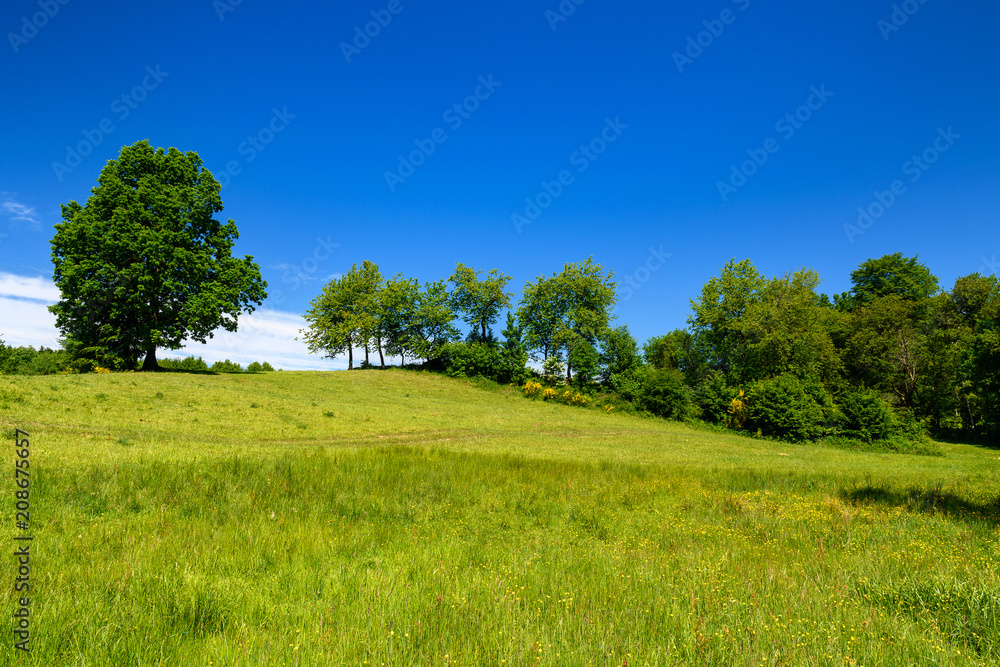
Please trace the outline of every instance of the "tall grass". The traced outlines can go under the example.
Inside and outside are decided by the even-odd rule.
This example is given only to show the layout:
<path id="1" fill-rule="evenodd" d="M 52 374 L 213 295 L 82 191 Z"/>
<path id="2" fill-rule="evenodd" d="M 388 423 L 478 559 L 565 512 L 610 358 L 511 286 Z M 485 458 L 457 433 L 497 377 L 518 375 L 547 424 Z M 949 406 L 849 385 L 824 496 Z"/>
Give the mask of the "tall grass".
<path id="1" fill-rule="evenodd" d="M 487 391 L 462 382 L 419 373 L 369 371 L 350 373 L 279 373 L 255 376 L 137 375 L 0 378 L 0 427 L 21 427 L 32 434 L 33 652 L 28 661 L 12 652 L 13 558 L 6 557 L 0 601 L 3 664 L 72 665 L 665 665 L 669 664 L 822 665 L 996 664 L 999 653 L 997 451 L 944 444 L 945 457 L 861 453 L 820 446 L 797 446 L 696 431 L 675 424 L 530 402 L 511 390 Z M 0 490 L 13 520 L 13 484 Z"/>

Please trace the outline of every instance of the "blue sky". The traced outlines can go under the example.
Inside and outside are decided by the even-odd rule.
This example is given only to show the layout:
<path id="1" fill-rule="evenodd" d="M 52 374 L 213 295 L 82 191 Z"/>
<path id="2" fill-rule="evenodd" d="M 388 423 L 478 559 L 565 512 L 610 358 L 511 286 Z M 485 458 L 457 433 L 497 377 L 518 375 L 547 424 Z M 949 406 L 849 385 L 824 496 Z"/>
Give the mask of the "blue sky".
<path id="1" fill-rule="evenodd" d="M 48 243 L 62 203 L 85 200 L 104 163 L 137 139 L 196 152 L 224 183 L 225 212 L 241 229 L 237 253 L 254 255 L 273 294 L 240 338 L 188 348 L 209 358 L 272 355 L 291 367 L 340 367 L 307 357 L 291 341 L 300 316 L 326 279 L 365 259 L 423 281 L 448 277 L 456 262 L 510 273 L 515 293 L 528 280 L 591 256 L 638 288 L 623 291 L 617 313 L 640 340 L 684 325 L 692 296 L 729 258 L 750 258 L 768 276 L 807 266 L 819 270 L 828 293 L 848 289 L 850 271 L 867 258 L 894 252 L 920 255 L 947 288 L 961 274 L 996 269 L 1000 246 L 1000 43 L 995 37 L 1000 5 L 969 0 L 892 2 L 751 0 L 670 3 L 551 0 L 499 3 L 357 0 L 335 3 L 196 0 L 159 3 L 10 0 L 0 10 L 0 70 L 8 101 L 0 111 L 0 334 L 9 342 L 50 345 L 57 335 L 45 321 L 44 303 L 53 299 Z M 870 213 L 858 226 L 859 206 Z"/>

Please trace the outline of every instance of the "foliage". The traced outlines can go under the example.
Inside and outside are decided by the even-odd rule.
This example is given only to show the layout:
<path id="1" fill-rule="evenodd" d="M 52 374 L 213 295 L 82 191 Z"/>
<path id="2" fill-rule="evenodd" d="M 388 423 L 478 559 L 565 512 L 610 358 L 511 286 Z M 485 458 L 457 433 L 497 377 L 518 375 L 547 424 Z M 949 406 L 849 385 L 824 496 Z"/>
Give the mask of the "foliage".
<path id="1" fill-rule="evenodd" d="M 892 296 L 902 300 L 918 303 L 926 300 L 938 291 L 938 280 L 925 265 L 919 262 L 917 256 L 909 258 L 903 257 L 902 252 L 864 261 L 851 275 L 853 285 L 851 291 L 834 297 L 839 309 L 849 311 L 871 303 L 877 299 Z"/>
<path id="2" fill-rule="evenodd" d="M 510 306 L 512 294 L 506 292 L 505 288 L 511 277 L 501 273 L 495 268 L 486 273 L 458 263 L 454 273 L 449 279 L 453 286 L 452 295 L 453 310 L 462 315 L 463 320 L 475 330 L 480 330 L 480 342 L 485 342 L 489 328 L 496 320 L 503 309 Z M 482 279 L 479 274 L 485 274 Z"/>
<path id="3" fill-rule="evenodd" d="M 545 359 L 543 366 L 543 376 L 547 385 L 551 386 L 563 383 L 564 378 L 563 374 L 566 367 L 559 356 L 552 356 Z"/>
<path id="4" fill-rule="evenodd" d="M 842 420 L 839 430 L 842 435 L 869 443 L 875 440 L 884 440 L 898 434 L 900 430 L 892 409 L 879 392 L 863 388 L 849 390 L 839 397 L 838 406 L 842 415 Z"/>
<path id="5" fill-rule="evenodd" d="M 244 371 L 240 364 L 231 361 L 227 359 L 223 361 L 217 361 L 211 366 L 210 370 L 217 373 L 243 373 Z"/>
<path id="6" fill-rule="evenodd" d="M 10 375 L 14 374 L 25 375 L 48 375 L 69 372 L 72 366 L 72 357 L 66 350 L 53 350 L 43 346 L 37 350 L 32 346 L 23 347 L 7 346 L 0 339 L 0 374 Z"/>
<path id="7" fill-rule="evenodd" d="M 642 366 L 642 359 L 640 355 L 637 341 L 630 332 L 627 326 L 623 325 L 609 330 L 601 341 L 601 351 L 599 359 L 600 367 L 600 378 L 602 382 L 608 383 L 612 377 L 622 377 L 632 374 Z"/>
<path id="8" fill-rule="evenodd" d="M 54 280 L 62 296 L 50 309 L 62 334 L 86 357 L 125 369 L 135 368 L 140 355 L 145 355 L 142 370 L 157 370 L 156 348 L 178 349 L 188 339 L 203 342 L 218 328 L 236 332 L 240 313 L 250 312 L 266 298 L 266 286 L 252 257 L 234 258 L 231 251 L 239 233 L 233 220 L 223 224 L 213 217 L 223 209 L 219 186 L 196 153 L 152 148 L 146 140 L 123 148 L 118 159 L 108 161 L 84 206 L 72 201 L 62 207 L 62 219 L 51 242 Z"/>
<path id="9" fill-rule="evenodd" d="M 701 419 L 711 424 L 724 424 L 728 423 L 729 410 L 739 391 L 729 386 L 726 381 L 725 374 L 717 370 L 709 373 L 705 378 L 696 388 L 694 392 L 694 401 L 700 413 Z"/>
<path id="10" fill-rule="evenodd" d="M 409 346 L 416 355 L 423 358 L 428 362 L 438 359 L 445 344 L 458 338 L 459 332 L 453 323 L 455 316 L 444 281 L 425 283 L 424 288 L 418 294 L 413 316 Z"/>
<path id="11" fill-rule="evenodd" d="M 246 371 L 248 373 L 258 373 L 263 371 L 263 367 L 260 363 L 255 361 L 248 365 Z"/>
<path id="12" fill-rule="evenodd" d="M 528 356 L 521 329 L 512 313 L 508 312 L 505 327 L 501 333 L 504 339 L 500 349 L 500 358 L 495 380 L 501 384 L 510 384 L 519 385 L 531 376 L 531 372 L 526 366 Z"/>
<path id="13" fill-rule="evenodd" d="M 447 374 L 453 377 L 481 377 L 493 380 L 497 379 L 501 363 L 501 356 L 498 348 L 481 343 L 459 341 L 446 343 L 440 348 L 439 357 Z"/>
<path id="14" fill-rule="evenodd" d="M 721 271 L 719 275 L 711 278 L 703 287 L 699 300 L 691 300 L 692 314 L 688 320 L 695 344 L 703 356 L 709 370 L 717 370 L 726 375 L 727 381 L 732 379 L 734 368 L 738 366 L 746 350 L 747 341 L 741 325 L 748 310 L 759 298 L 766 282 L 749 259 L 736 263 L 734 258 Z"/>
<path id="15" fill-rule="evenodd" d="M 600 372 L 600 355 L 595 346 L 585 339 L 579 339 L 570 347 L 568 355 L 568 365 L 577 371 L 572 380 L 574 385 L 580 387 L 586 387 L 597 380 Z"/>
<path id="16" fill-rule="evenodd" d="M 356 264 L 345 274 L 330 281 L 319 295 L 313 299 L 304 317 L 310 327 L 300 332 L 311 353 L 322 353 L 330 359 L 344 352 L 348 353 L 348 370 L 353 369 L 353 351 L 355 347 L 365 347 L 367 360 L 367 345 L 375 339 L 381 340 L 382 331 L 378 323 L 378 296 L 382 283 L 382 278 L 377 265 L 365 260 L 360 267 Z"/>
<path id="17" fill-rule="evenodd" d="M 706 374 L 705 365 L 696 346 L 694 337 L 689 331 L 682 329 L 677 329 L 665 335 L 652 337 L 643 344 L 643 357 L 646 363 L 660 369 L 677 369 L 683 372 L 689 386 L 695 386 Z"/>
<path id="18" fill-rule="evenodd" d="M 200 357 L 187 356 L 179 359 L 164 359 L 159 361 L 162 368 L 170 370 L 193 371 L 208 371 L 209 368 L 206 362 Z"/>
<path id="19" fill-rule="evenodd" d="M 265 372 L 274 372 L 274 369 L 268 362 L 264 361 L 262 365 L 261 370 Z"/>
<path id="20" fill-rule="evenodd" d="M 685 383 L 683 374 L 678 370 L 649 368 L 644 375 L 638 399 L 638 403 L 641 408 L 659 417 L 676 420 L 684 420 L 693 416 L 693 410 L 692 391 Z"/>
<path id="21" fill-rule="evenodd" d="M 746 393 L 750 430 L 783 440 L 798 442 L 816 439 L 825 433 L 824 425 L 826 418 L 824 406 L 817 398 L 817 389 L 791 374 L 784 374 L 773 378 L 764 379 L 752 384 Z"/>

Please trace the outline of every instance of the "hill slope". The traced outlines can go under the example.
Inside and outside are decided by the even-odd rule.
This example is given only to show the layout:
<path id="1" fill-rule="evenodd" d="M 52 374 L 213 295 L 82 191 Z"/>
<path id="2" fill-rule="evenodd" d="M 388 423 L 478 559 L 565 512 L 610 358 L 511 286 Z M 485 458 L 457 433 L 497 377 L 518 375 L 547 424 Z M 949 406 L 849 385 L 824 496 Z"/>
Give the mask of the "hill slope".
<path id="1" fill-rule="evenodd" d="M 32 645 L 38 664 L 552 664 L 947 664 L 994 664 L 1000 652 L 997 451 L 945 444 L 946 457 L 867 454 L 811 445 L 786 445 L 700 431 L 675 424 L 525 400 L 514 388 L 491 390 L 430 374 L 390 371 L 232 375 L 143 374 L 0 378 L 0 425 L 9 439 L 15 426 L 31 433 L 33 569 Z M 4 609 L 15 608 L 11 568 L 0 597 Z M 12 618 L 6 613 L 0 631 L 12 637 Z"/>

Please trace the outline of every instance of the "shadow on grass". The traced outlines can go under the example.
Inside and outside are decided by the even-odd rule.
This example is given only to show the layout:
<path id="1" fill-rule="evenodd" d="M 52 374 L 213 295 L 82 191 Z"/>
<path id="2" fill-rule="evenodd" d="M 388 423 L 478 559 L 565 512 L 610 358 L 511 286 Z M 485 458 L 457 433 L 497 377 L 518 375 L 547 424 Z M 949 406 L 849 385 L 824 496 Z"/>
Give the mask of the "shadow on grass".
<path id="1" fill-rule="evenodd" d="M 874 505 L 904 508 L 911 512 L 938 514 L 961 520 L 986 522 L 995 526 L 1000 525 L 1000 494 L 989 503 L 977 503 L 943 490 L 940 486 L 930 487 L 911 487 L 903 491 L 893 489 L 868 483 L 862 486 L 841 490 L 840 495 L 843 500 L 858 505 Z"/>

